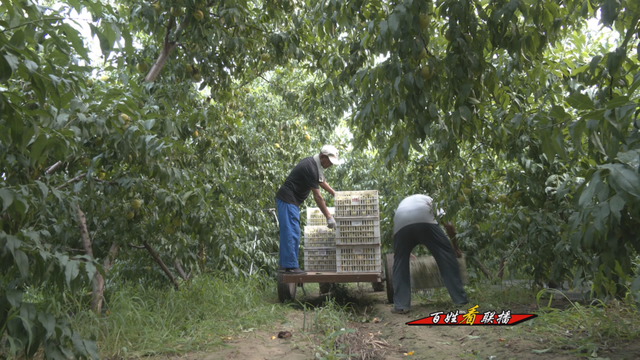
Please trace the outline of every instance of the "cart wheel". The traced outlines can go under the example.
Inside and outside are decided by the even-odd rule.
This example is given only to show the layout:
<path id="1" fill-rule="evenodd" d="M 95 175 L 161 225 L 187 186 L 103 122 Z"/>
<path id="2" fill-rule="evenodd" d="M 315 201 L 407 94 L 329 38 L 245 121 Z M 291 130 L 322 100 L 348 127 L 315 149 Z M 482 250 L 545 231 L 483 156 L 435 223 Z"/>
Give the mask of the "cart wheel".
<path id="1" fill-rule="evenodd" d="M 371 284 L 374 292 L 378 292 L 383 291 L 385 290 L 385 286 L 383 282 L 372 282 Z"/>
<path id="2" fill-rule="evenodd" d="M 330 292 L 332 284 L 330 283 L 319 283 L 320 294 L 325 294 Z"/>
<path id="3" fill-rule="evenodd" d="M 392 276 L 392 270 L 394 262 L 394 254 L 387 254 L 384 258 L 385 279 L 386 283 L 387 295 L 388 302 L 392 304 L 394 299 L 393 281 Z"/>
<path id="4" fill-rule="evenodd" d="M 296 293 L 296 283 L 284 283 L 284 279 L 282 274 L 278 274 L 277 279 L 277 287 L 278 295 L 280 302 L 284 302 L 288 300 L 294 300 Z"/>

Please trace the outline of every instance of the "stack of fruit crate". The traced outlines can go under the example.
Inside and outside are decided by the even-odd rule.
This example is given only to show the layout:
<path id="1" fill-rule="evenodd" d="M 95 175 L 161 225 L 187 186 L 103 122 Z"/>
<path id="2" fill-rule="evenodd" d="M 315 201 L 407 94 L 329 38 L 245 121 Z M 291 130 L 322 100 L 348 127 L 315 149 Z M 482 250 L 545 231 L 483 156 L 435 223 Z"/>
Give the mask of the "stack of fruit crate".
<path id="1" fill-rule="evenodd" d="M 327 228 L 326 218 L 319 208 L 307 208 L 307 224 L 304 229 L 304 262 L 306 271 L 327 272 L 336 272 L 336 253 L 335 230 Z M 335 208 L 327 208 L 333 217 L 335 213 Z"/>
<path id="2" fill-rule="evenodd" d="M 336 233 L 336 269 L 338 273 L 375 272 L 381 272 L 381 252 L 378 192 L 374 190 L 366 191 L 348 191 L 336 192 L 335 201 L 336 212 L 335 219 L 337 224 Z"/>

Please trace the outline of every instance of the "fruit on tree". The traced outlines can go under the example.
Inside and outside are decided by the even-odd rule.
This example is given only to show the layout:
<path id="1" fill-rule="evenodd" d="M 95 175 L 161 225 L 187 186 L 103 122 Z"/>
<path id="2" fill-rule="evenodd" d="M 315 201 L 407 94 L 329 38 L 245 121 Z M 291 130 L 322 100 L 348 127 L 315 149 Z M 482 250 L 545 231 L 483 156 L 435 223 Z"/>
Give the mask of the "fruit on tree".
<path id="1" fill-rule="evenodd" d="M 86 82 L 86 83 L 89 87 L 93 86 L 94 82 L 94 80 L 92 79 L 88 79 Z"/>
<path id="2" fill-rule="evenodd" d="M 276 149 L 280 149 L 280 145 L 277 143 L 274 144 L 274 145 Z"/>
<path id="3" fill-rule="evenodd" d="M 429 65 L 427 64 L 426 64 L 422 67 L 421 72 L 421 76 L 426 80 L 431 79 L 431 78 L 433 75 L 433 73 L 432 73 Z"/>
<path id="4" fill-rule="evenodd" d="M 106 173 L 105 172 L 101 172 L 99 173 L 98 174 L 98 179 L 102 180 L 106 177 Z"/>
<path id="5" fill-rule="evenodd" d="M 141 207 L 141 203 L 140 200 L 136 199 L 133 199 L 130 204 L 133 209 L 136 210 L 140 208 Z"/>
<path id="6" fill-rule="evenodd" d="M 242 111 L 239 111 L 237 114 L 238 117 L 242 118 L 244 115 Z"/>
<path id="7" fill-rule="evenodd" d="M 162 9 L 160 4 L 158 3 L 160 2 L 156 2 L 151 5 L 152 7 L 158 14 L 161 13 Z"/>
<path id="8" fill-rule="evenodd" d="M 306 141 L 310 140 L 310 135 L 307 133 L 305 133 L 304 137 Z"/>
<path id="9" fill-rule="evenodd" d="M 204 15 L 202 11 L 201 10 L 197 10 L 193 12 L 193 14 L 194 18 L 199 21 L 203 19 L 204 17 Z"/>
<path id="10" fill-rule="evenodd" d="M 426 52 L 426 48 L 423 48 L 419 55 L 418 59 L 420 60 L 426 57 L 427 53 Z"/>
<path id="11" fill-rule="evenodd" d="M 170 12 L 174 17 L 178 17 L 182 15 L 183 11 L 182 12 L 182 8 L 178 7 L 171 7 Z"/>
<path id="12" fill-rule="evenodd" d="M 480 229 L 480 226 L 477 224 L 475 224 L 474 227 L 476 230 L 477 231 L 481 230 Z"/>
<path id="13" fill-rule="evenodd" d="M 193 77 L 194 81 L 199 82 L 203 79 L 202 78 L 200 74 L 197 73 L 193 75 Z"/>
<path id="14" fill-rule="evenodd" d="M 195 136 L 193 137 L 198 137 L 199 135 L 198 131 L 196 131 L 198 130 L 194 131 L 193 135 Z"/>
<path id="15" fill-rule="evenodd" d="M 172 225 L 176 227 L 180 226 L 181 224 L 181 219 L 177 218 L 173 218 L 172 221 Z"/>
<path id="16" fill-rule="evenodd" d="M 498 201 L 499 199 L 499 202 L 503 203 L 503 204 L 508 202 L 509 201 L 507 196 L 503 194 L 501 196 L 500 194 Z"/>
<path id="17" fill-rule="evenodd" d="M 148 65 L 144 62 L 139 62 L 136 67 L 137 67 L 137 70 L 141 73 L 146 73 L 148 69 Z"/>
<path id="18" fill-rule="evenodd" d="M 130 119 L 130 117 L 126 114 L 121 114 L 120 117 L 124 122 L 128 122 Z"/>
<path id="19" fill-rule="evenodd" d="M 462 204 L 463 203 L 465 202 L 465 197 L 461 195 L 457 198 L 457 201 Z"/>
<path id="20" fill-rule="evenodd" d="M 472 190 L 468 188 L 464 188 L 463 191 L 463 193 L 467 196 L 469 196 L 471 194 Z"/>
<path id="21" fill-rule="evenodd" d="M 129 220 L 130 220 L 134 218 L 134 212 L 130 211 L 128 211 L 125 215 L 125 217 Z"/>
<path id="22" fill-rule="evenodd" d="M 423 30 L 429 26 L 431 18 L 429 15 L 425 14 L 420 14 L 419 19 L 420 26 Z"/>
<path id="23" fill-rule="evenodd" d="M 270 55 L 268 53 L 265 53 L 261 54 L 261 60 L 264 62 L 268 62 L 270 59 Z"/>
<path id="24" fill-rule="evenodd" d="M 487 195 L 486 200 L 488 202 L 492 202 L 494 201 L 494 197 L 491 195 Z"/>
<path id="25" fill-rule="evenodd" d="M 109 77 L 106 75 L 102 75 L 100 78 L 101 81 L 105 82 L 109 80 Z"/>
<path id="26" fill-rule="evenodd" d="M 165 225 L 164 232 L 167 234 L 171 235 L 175 233 L 175 230 L 173 226 L 169 225 L 167 225 L 166 227 Z"/>
<path id="27" fill-rule="evenodd" d="M 193 68 L 192 65 L 188 64 L 185 67 L 187 73 L 191 73 L 193 72 Z"/>

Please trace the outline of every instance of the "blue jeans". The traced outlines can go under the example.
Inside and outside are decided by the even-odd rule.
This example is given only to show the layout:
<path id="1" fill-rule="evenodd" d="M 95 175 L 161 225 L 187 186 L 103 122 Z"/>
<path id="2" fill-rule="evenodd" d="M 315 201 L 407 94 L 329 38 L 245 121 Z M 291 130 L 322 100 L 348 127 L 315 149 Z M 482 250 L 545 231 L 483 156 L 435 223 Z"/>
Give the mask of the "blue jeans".
<path id="1" fill-rule="evenodd" d="M 300 239 L 299 207 L 295 205 L 284 202 L 276 198 L 278 220 L 279 224 L 280 244 L 279 259 L 279 263 L 282 268 L 299 268 L 298 258 Z"/>

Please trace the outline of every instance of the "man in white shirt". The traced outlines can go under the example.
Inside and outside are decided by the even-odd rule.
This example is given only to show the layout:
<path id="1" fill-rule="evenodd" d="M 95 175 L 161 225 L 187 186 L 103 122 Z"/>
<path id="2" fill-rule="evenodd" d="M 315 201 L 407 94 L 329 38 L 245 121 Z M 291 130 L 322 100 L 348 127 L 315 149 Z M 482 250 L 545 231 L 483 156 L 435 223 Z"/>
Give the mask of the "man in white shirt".
<path id="1" fill-rule="evenodd" d="M 427 247 L 435 259 L 441 274 L 444 283 L 454 303 L 460 305 L 468 303 L 467 295 L 463 287 L 459 266 L 454 250 L 449 240 L 437 222 L 434 213 L 441 215 L 441 210 L 434 211 L 432 197 L 417 194 L 407 197 L 399 205 L 395 213 L 394 222 L 394 262 L 392 271 L 394 296 L 394 313 L 407 313 L 411 308 L 410 260 L 411 252 L 416 245 L 421 244 Z"/>

